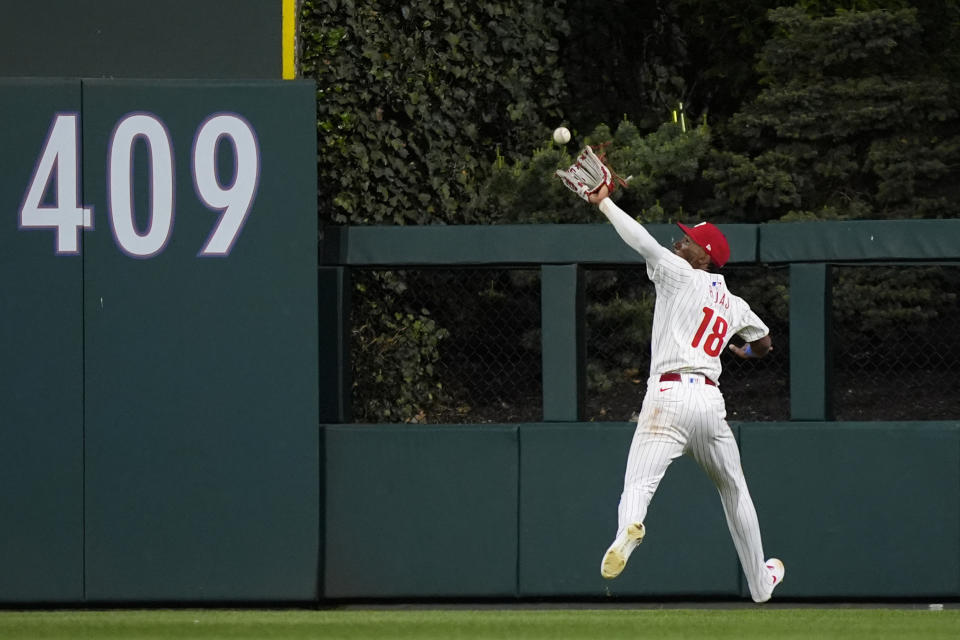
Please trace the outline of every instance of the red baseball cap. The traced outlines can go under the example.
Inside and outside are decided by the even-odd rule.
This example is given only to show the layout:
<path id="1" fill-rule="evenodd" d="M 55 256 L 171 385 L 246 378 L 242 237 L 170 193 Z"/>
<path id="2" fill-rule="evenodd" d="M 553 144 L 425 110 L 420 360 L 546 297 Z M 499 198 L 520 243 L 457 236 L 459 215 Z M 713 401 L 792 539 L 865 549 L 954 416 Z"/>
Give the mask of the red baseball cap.
<path id="1" fill-rule="evenodd" d="M 730 250 L 729 245 L 723 233 L 714 225 L 708 222 L 702 222 L 691 228 L 681 223 L 677 223 L 680 228 L 698 245 L 703 248 L 717 267 L 723 267 L 730 257 Z"/>

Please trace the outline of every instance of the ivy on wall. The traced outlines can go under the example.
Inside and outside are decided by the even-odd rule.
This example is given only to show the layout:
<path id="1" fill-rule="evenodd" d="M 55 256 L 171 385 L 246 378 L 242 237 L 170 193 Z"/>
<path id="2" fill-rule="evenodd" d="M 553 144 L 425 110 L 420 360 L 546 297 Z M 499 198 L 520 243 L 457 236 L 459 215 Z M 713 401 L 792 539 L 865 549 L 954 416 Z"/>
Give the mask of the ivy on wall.
<path id="1" fill-rule="evenodd" d="M 379 224 L 480 223 L 488 212 L 478 205 L 478 190 L 491 171 L 490 160 L 498 147 L 510 155 L 546 137 L 559 117 L 565 84 L 558 64 L 559 36 L 567 31 L 561 2 L 533 2 L 509 0 L 464 3 L 451 0 L 404 0 L 400 2 L 354 2 L 347 0 L 304 0 L 301 17 L 301 75 L 316 79 L 318 96 L 319 210 L 321 223 Z"/>

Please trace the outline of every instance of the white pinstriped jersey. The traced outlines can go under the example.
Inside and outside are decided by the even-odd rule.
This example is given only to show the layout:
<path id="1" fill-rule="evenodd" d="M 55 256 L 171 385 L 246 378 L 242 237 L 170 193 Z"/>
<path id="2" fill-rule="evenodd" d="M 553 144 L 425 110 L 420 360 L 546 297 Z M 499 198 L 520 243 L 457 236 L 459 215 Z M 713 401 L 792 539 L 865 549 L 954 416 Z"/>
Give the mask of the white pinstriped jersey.
<path id="1" fill-rule="evenodd" d="M 657 289 L 651 343 L 651 375 L 669 372 L 697 372 L 717 382 L 721 374 L 720 355 L 735 333 L 748 342 L 757 340 L 770 333 L 767 327 L 744 300 L 729 291 L 722 275 L 694 268 L 686 261 L 661 245 L 658 259 L 647 261 L 647 274 Z"/>
<path id="2" fill-rule="evenodd" d="M 723 276 L 692 267 L 688 262 L 660 244 L 635 220 L 618 207 L 607 197 L 598 204 L 623 240 L 645 258 L 647 274 L 657 288 L 652 335 L 650 376 L 628 456 L 619 506 L 617 537 L 602 558 L 601 573 L 606 577 L 618 575 L 631 551 L 626 551 L 627 533 L 646 520 L 648 506 L 670 463 L 681 455 L 690 454 L 707 473 L 719 491 L 727 523 L 754 602 L 768 601 L 777 582 L 774 569 L 780 561 L 765 561 L 758 519 L 743 473 L 738 446 L 727 421 L 724 398 L 718 387 L 706 384 L 696 375 L 661 380 L 664 373 L 697 373 L 717 382 L 721 372 L 720 356 L 734 333 L 750 343 L 767 335 L 769 330 L 744 301 L 727 290 Z"/>

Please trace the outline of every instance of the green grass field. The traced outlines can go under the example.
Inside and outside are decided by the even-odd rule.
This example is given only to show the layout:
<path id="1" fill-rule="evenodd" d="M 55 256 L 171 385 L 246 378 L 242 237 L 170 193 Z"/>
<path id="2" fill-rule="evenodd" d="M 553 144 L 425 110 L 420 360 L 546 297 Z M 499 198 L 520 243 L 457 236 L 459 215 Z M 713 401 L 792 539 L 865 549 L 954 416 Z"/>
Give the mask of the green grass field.
<path id="1" fill-rule="evenodd" d="M 765 639 L 802 638 L 858 640 L 937 638 L 960 639 L 960 610 L 930 611 L 920 609 L 860 608 L 755 608 L 724 610 L 696 609 L 460 609 L 342 610 L 324 611 L 302 610 L 132 610 L 101 611 L 0 611 L 0 636 L 3 640 L 26 639 L 111 639 L 136 640 L 176 638 L 181 639 L 327 639 L 408 638 L 445 640 L 454 639 L 550 639 L 578 638 L 603 640 L 657 638 Z"/>

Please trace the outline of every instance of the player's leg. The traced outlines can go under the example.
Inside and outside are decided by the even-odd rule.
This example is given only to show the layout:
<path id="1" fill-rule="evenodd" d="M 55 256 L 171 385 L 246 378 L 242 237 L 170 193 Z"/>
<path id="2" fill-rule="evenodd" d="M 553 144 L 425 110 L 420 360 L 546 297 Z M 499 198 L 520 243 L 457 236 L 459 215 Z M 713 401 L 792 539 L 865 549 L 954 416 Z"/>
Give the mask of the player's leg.
<path id="1" fill-rule="evenodd" d="M 763 602 L 769 599 L 774 588 L 783 577 L 782 563 L 775 569 L 769 568 L 763 556 L 762 540 L 756 511 L 742 469 L 739 449 L 730 428 L 720 413 L 717 420 L 710 419 L 691 436 L 690 451 L 717 487 L 721 498 L 728 526 L 754 601 Z M 779 571 L 779 576 L 774 580 L 773 571 Z"/>
<path id="2" fill-rule="evenodd" d="M 606 578 L 615 578 L 622 572 L 629 557 L 645 534 L 644 522 L 649 504 L 670 463 L 683 454 L 684 444 L 682 436 L 671 423 L 672 408 L 663 406 L 648 394 L 643 406 L 629 451 L 623 489 L 618 509 L 618 529 L 616 537 L 604 555 L 601 565 L 601 575 Z"/>
<path id="3" fill-rule="evenodd" d="M 618 529 L 616 537 L 603 556 L 601 563 L 601 575 L 610 580 L 620 575 L 633 551 L 642 541 L 646 531 L 644 521 L 649 504 L 671 461 L 683 453 L 683 445 L 661 434 L 652 433 L 641 425 L 636 430 L 629 454 L 624 486 L 618 510 Z"/>
<path id="4" fill-rule="evenodd" d="M 643 523 L 650 503 L 670 463 L 683 454 L 684 443 L 668 434 L 651 431 L 649 424 L 640 422 L 635 432 L 628 456 L 624 480 L 624 485 L 618 508 L 618 532 L 635 523 Z"/>

